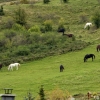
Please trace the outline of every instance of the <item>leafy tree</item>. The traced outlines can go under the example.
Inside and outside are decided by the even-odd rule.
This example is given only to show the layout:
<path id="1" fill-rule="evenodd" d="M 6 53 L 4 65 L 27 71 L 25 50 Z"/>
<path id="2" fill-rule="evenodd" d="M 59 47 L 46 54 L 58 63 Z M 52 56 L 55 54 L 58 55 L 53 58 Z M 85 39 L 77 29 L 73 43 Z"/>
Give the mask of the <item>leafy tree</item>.
<path id="1" fill-rule="evenodd" d="M 25 10 L 19 7 L 15 12 L 15 19 L 16 23 L 17 23 L 23 26 L 24 25 L 26 25 L 26 18 L 27 14 L 26 14 Z"/>

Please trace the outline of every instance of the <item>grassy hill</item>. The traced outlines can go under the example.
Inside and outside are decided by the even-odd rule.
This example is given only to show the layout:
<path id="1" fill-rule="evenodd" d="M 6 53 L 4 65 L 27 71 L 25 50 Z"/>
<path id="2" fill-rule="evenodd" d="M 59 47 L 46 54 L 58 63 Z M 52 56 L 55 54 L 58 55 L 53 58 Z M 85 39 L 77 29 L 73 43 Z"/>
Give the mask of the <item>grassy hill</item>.
<path id="1" fill-rule="evenodd" d="M 76 40 L 80 40 L 91 43 L 91 45 L 86 48 L 82 50 L 77 50 L 73 52 L 69 52 L 65 54 L 54 56 L 47 57 L 43 59 L 29 62 L 24 62 L 21 66 L 18 71 L 16 71 L 8 72 L 7 67 L 8 66 L 4 67 L 3 68 L 0 72 L 0 94 L 4 93 L 3 88 L 14 88 L 13 93 L 17 95 L 15 100 L 22 100 L 30 89 L 34 97 L 37 97 L 39 90 L 41 85 L 44 85 L 44 90 L 49 91 L 51 91 L 58 87 L 62 90 L 67 90 L 71 95 L 79 93 L 84 93 L 85 95 L 88 91 L 95 92 L 100 92 L 100 88 L 99 90 L 100 85 L 99 74 L 100 69 L 99 65 L 100 61 L 99 55 L 100 56 L 99 52 L 96 52 L 96 45 L 100 43 L 99 33 L 100 29 L 95 29 L 94 27 L 94 23 L 93 26 L 89 29 L 91 30 L 84 30 L 84 26 L 86 22 L 92 22 L 92 17 L 95 11 L 95 10 L 99 9 L 99 3 L 95 0 L 87 1 L 89 0 L 69 0 L 69 4 L 64 4 L 59 1 L 55 0 L 51 0 L 50 4 L 44 5 L 42 1 L 43 0 L 39 0 L 39 1 L 32 4 L 23 4 L 15 5 L 17 4 L 10 5 L 10 3 L 8 2 L 3 2 L 4 6 L 5 16 L 1 16 L 0 27 L 6 23 L 9 19 L 9 18 L 13 19 L 14 12 L 20 5 L 27 13 L 27 19 L 28 27 L 30 27 L 36 25 L 41 26 L 45 20 L 52 20 L 53 24 L 53 31 L 51 32 L 47 32 L 48 35 L 50 33 L 57 34 L 57 29 L 60 19 L 64 19 L 64 25 L 66 29 L 66 33 L 73 33 L 75 36 Z M 96 59 L 92 62 L 90 58 L 88 62 L 84 63 L 83 60 L 84 55 L 88 53 L 93 53 L 96 55 Z M 64 72 L 62 73 L 59 72 L 59 68 L 60 64 L 63 64 L 65 68 Z M 4 35 L 6 29 L 1 29 L 0 36 L 3 37 L 3 33 Z M 17 31 L 17 33 L 21 33 L 21 31 Z M 22 32 L 26 33 L 26 31 Z"/>
<path id="2" fill-rule="evenodd" d="M 15 70 L 11 72 L 8 72 L 7 67 L 4 67 L 0 73 L 0 80 L 1 78 L 0 87 L 0 93 L 4 93 L 3 88 L 14 88 L 13 93 L 17 95 L 16 98 L 16 100 L 22 100 L 25 95 L 26 97 L 27 92 L 30 90 L 34 97 L 37 97 L 39 90 L 41 85 L 44 85 L 44 90 L 48 92 L 49 92 L 57 88 L 59 88 L 64 91 L 67 91 L 72 95 L 80 93 L 86 94 L 89 91 L 93 92 L 92 93 L 96 92 L 96 93 L 100 92 L 99 86 L 100 87 L 99 81 L 100 83 L 99 77 L 99 73 L 100 69 L 99 65 L 100 61 L 100 56 L 99 52 L 97 52 L 95 48 L 96 46 L 97 45 L 92 45 L 87 48 L 80 51 L 71 52 L 66 54 L 55 56 L 51 56 L 40 60 L 22 64 L 17 72 L 16 70 Z M 92 62 L 92 59 L 88 59 L 88 60 L 85 64 L 83 61 L 84 55 L 88 53 L 93 53 L 96 55 L 96 59 Z M 59 68 L 60 64 L 63 64 L 65 68 L 64 72 L 61 72 L 60 74 Z"/>

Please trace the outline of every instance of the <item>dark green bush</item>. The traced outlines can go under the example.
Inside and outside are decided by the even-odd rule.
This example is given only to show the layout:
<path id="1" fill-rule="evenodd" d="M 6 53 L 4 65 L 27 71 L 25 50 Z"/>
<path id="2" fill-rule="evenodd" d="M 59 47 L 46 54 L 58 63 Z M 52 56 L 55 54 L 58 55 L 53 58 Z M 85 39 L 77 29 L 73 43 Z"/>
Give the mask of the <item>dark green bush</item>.
<path id="1" fill-rule="evenodd" d="M 97 9 L 97 12 L 96 10 L 92 19 L 96 27 L 99 28 L 100 26 L 100 13 Z"/>
<path id="2" fill-rule="evenodd" d="M 44 5 L 45 4 L 47 4 L 51 1 L 49 0 L 43 0 Z"/>
<path id="3" fill-rule="evenodd" d="M 0 10 L 0 14 L 1 16 L 5 14 L 4 13 L 3 6 L 1 6 Z"/>
<path id="4" fill-rule="evenodd" d="M 69 0 L 63 0 L 64 3 L 68 3 Z"/>

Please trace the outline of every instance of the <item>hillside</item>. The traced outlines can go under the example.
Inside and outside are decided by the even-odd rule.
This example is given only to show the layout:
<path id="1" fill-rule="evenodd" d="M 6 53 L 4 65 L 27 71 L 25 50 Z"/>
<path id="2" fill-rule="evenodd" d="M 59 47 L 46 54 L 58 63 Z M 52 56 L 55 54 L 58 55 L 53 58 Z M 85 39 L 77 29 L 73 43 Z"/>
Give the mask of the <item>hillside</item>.
<path id="1" fill-rule="evenodd" d="M 33 0 L 27 4 L 23 4 L 18 1 L 14 1 L 6 2 L 6 0 L 0 4 L 3 5 L 4 14 L 1 18 L 0 23 L 0 35 L 1 35 L 0 39 L 0 43 L 1 49 L 0 47 L 1 54 L 0 58 L 2 59 L 0 62 L 5 64 L 3 65 L 7 65 L 13 62 L 19 62 L 23 63 L 25 61 L 35 60 L 38 59 L 43 58 L 50 55 L 62 54 L 71 51 L 79 50 L 84 48 L 95 41 L 99 39 L 99 31 L 100 29 L 95 29 L 95 25 L 93 24 L 93 26 L 89 29 L 91 30 L 84 29 L 84 26 L 86 22 L 91 22 L 93 23 L 92 18 L 94 14 L 93 10 L 95 9 L 95 10 L 99 9 L 99 3 L 96 1 L 91 0 L 91 1 L 84 0 L 84 1 L 79 0 L 77 1 L 70 0 L 68 3 L 64 3 L 60 1 L 53 0 L 48 4 L 43 4 L 43 0 L 33 1 Z M 66 31 L 65 30 L 65 34 L 73 34 L 74 38 L 71 39 L 67 37 L 62 37 L 62 34 L 57 32 L 58 28 L 59 27 L 64 27 Z M 17 18 L 19 17 L 18 15 L 22 16 L 22 18 Z M 23 21 L 24 26 L 19 24 L 22 24 Z M 18 21 L 17 22 L 18 19 L 22 19 Z M 44 32 L 46 33 L 41 33 Z"/>
<path id="2" fill-rule="evenodd" d="M 19 3 L 19 1 L 13 0 L 0 0 L 0 5 L 3 5 L 4 15 L 0 17 L 0 63 L 4 63 L 4 66 L 0 72 L 0 94 L 2 94 L 4 88 L 14 88 L 13 93 L 17 95 L 15 100 L 23 100 L 29 90 L 31 91 L 34 97 L 37 97 L 39 90 L 41 85 L 44 85 L 44 88 L 48 94 L 48 91 L 52 91 L 56 88 L 60 88 L 62 90 L 67 91 L 71 95 L 82 93 L 86 94 L 89 90 L 93 93 L 96 92 L 96 93 L 100 92 L 99 87 L 100 87 L 99 76 L 100 69 L 99 65 L 100 61 L 99 55 L 100 56 L 99 52 L 96 52 L 96 47 L 100 42 L 100 28 L 96 29 L 94 23 L 92 19 L 96 10 L 98 10 L 100 7 L 98 0 L 69 0 L 68 4 L 63 3 L 59 0 L 50 0 L 50 4 L 43 4 L 43 0 L 31 0 L 31 2 L 26 4 Z M 8 72 L 7 68 L 8 64 L 13 62 L 20 62 L 21 66 L 18 71 Z M 15 11 L 21 11 L 25 14 L 22 19 L 26 18 L 25 25 L 21 25 L 16 22 L 17 15 Z M 66 30 L 65 33 L 68 34 L 74 34 L 75 37 L 71 38 L 65 37 L 62 36 L 62 33 L 58 33 L 57 30 L 59 25 L 63 25 Z M 89 53 L 93 53 L 97 56 L 92 63 L 90 58 L 85 64 L 83 60 L 84 55 Z M 91 22 L 93 23 L 92 27 L 88 30 L 83 28 L 86 22 Z M 64 72 L 62 73 L 59 72 L 59 64 L 63 64 L 65 68 Z M 42 33 L 41 28 L 44 31 L 45 22 L 47 27 L 49 22 L 49 29 L 53 29 Z"/>

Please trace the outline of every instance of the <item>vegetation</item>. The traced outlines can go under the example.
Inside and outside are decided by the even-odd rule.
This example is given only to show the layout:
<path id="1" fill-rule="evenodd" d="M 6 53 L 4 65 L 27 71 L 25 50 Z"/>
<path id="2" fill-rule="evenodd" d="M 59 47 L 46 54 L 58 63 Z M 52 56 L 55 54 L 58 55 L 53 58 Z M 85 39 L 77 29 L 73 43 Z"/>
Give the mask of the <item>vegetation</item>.
<path id="1" fill-rule="evenodd" d="M 0 77 L 1 81 L 0 86 L 2 88 L 10 87 L 14 89 L 14 93 L 17 94 L 16 100 L 22 100 L 27 90 L 31 89 L 36 99 L 39 89 L 37 88 L 43 84 L 46 91 L 46 98 L 54 97 L 56 99 L 60 98 L 60 99 L 69 97 L 70 94 L 73 95 L 81 92 L 85 94 L 89 91 L 95 92 L 93 91 L 99 92 L 99 64 L 99 54 L 95 51 L 96 46 L 100 41 L 99 37 L 100 37 L 99 30 L 100 32 L 99 25 L 99 13 L 95 12 L 99 10 L 99 5 L 98 1 L 92 0 L 91 1 L 85 0 L 68 0 L 69 3 L 62 3 L 62 0 L 51 0 L 48 4 L 44 4 L 42 0 L 35 1 L 31 0 L 32 3 L 28 2 L 28 0 L 20 0 L 22 1 L 17 3 L 13 3 L 12 4 L 12 0 L 0 0 L 2 2 L 4 15 L 0 17 L 1 18 L 0 23 L 0 63 L 3 63 L 5 67 L 2 69 Z M 8 72 L 7 67 L 11 62 L 20 62 L 21 66 L 18 71 Z M 83 64 L 83 59 L 84 55 L 91 52 L 96 54 L 96 58 L 94 62 L 89 61 Z M 60 28 L 64 28 L 66 34 L 72 33 L 75 36 L 74 39 L 61 35 L 63 34 L 56 31 Z M 58 95 L 60 93 L 59 97 L 55 97 L 52 94 L 53 90 L 56 86 L 60 88 Z M 84 26 L 86 22 L 93 22 L 93 26 L 88 30 L 84 30 Z M 59 72 L 59 65 L 62 64 L 65 66 L 65 71 L 62 73 Z M 67 96 L 61 91 L 67 91 Z M 25 99 L 30 98 L 29 94 Z M 51 95 L 47 93 L 51 91 Z M 63 0 L 63 1 L 67 2 L 67 0 Z M 44 57 L 46 59 L 40 59 Z M 2 94 L 2 89 L 0 91 Z"/>

